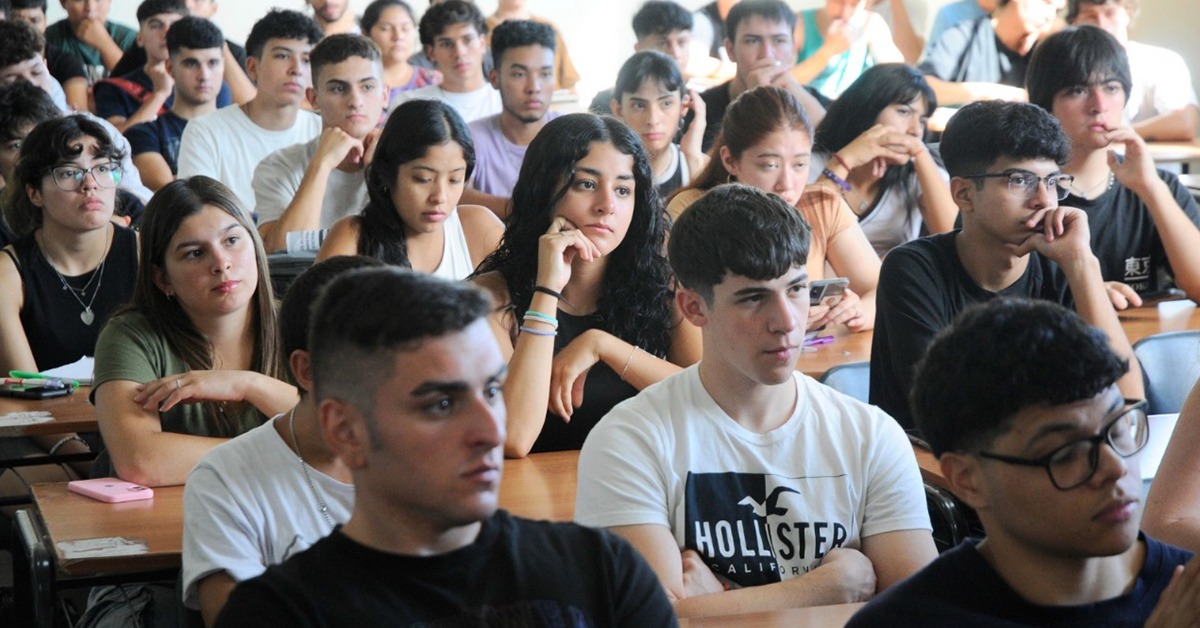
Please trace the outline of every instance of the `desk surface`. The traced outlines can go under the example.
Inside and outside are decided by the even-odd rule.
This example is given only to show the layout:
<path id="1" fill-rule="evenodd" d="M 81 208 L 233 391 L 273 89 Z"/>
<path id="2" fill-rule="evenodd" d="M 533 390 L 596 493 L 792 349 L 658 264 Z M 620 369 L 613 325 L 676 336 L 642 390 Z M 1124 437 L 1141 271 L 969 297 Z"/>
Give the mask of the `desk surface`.
<path id="1" fill-rule="evenodd" d="M 726 627 L 751 628 L 839 628 L 845 625 L 853 614 L 865 604 L 857 603 L 816 607 L 778 610 L 740 615 L 699 619 L 681 619 L 680 623 L 682 628 L 709 628 Z"/>
<path id="2" fill-rule="evenodd" d="M 827 371 L 836 366 L 858 362 L 869 361 L 873 335 L 873 331 L 848 333 L 843 326 L 838 326 L 837 330 L 832 332 L 820 332 L 818 336 L 833 335 L 835 340 L 828 344 L 808 348 L 800 355 L 796 368 L 805 374 L 818 380 Z"/>
<path id="3" fill-rule="evenodd" d="M 44 435 L 74 432 L 94 432 L 98 430 L 95 408 L 88 400 L 90 387 L 82 387 L 74 393 L 63 397 L 40 400 L 20 399 L 9 397 L 0 397 L 0 416 L 16 412 L 49 411 L 53 416 L 53 420 L 43 423 L 15 426 L 0 426 L 0 437 Z"/>

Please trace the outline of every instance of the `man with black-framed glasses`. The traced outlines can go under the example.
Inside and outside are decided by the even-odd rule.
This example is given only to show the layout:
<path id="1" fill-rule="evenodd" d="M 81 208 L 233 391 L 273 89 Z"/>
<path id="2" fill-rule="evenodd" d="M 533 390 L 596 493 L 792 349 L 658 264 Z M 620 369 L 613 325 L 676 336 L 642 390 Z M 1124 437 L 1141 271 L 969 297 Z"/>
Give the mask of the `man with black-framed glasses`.
<path id="1" fill-rule="evenodd" d="M 917 368 L 911 398 L 916 422 L 938 459 L 941 472 L 954 494 L 974 508 L 988 535 L 983 539 L 969 539 L 869 603 L 848 623 L 849 628 L 884 626 L 1194 626 L 1200 604 L 1200 568 L 1189 551 L 1154 540 L 1140 532 L 1142 484 L 1138 458 L 1150 435 L 1144 401 L 1124 399 L 1115 382 L 1128 372 L 1129 361 L 1113 352 L 1106 335 L 1056 304 L 1028 299 L 996 299 L 966 311 L 935 339 Z"/>
<path id="2" fill-rule="evenodd" d="M 1133 353 L 1109 300 L 1097 258 L 1091 250 L 1087 215 L 1075 208 L 1058 206 L 1072 180 L 1059 169 L 1067 161 L 1070 144 L 1052 115 L 1035 105 L 990 101 L 965 106 L 951 120 L 942 136 L 941 151 L 950 179 L 951 194 L 961 212 L 961 230 L 915 240 L 892 250 L 883 261 L 877 292 L 877 314 L 871 354 L 870 401 L 892 415 L 905 429 L 916 430 L 908 402 L 913 367 L 935 335 L 966 307 L 1003 295 L 1045 299 L 1074 309 L 1085 321 L 1105 331 L 1116 354 L 1128 359 Z M 1136 361 L 1119 383 L 1125 397 L 1140 398 L 1144 392 Z M 1025 349 L 1014 344 L 1013 352 Z"/>

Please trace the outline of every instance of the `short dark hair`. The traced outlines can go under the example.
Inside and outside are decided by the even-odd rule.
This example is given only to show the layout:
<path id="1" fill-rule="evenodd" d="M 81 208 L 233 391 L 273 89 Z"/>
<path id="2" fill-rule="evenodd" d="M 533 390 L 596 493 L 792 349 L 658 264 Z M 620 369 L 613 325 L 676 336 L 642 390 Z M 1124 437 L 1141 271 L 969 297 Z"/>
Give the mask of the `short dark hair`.
<path id="1" fill-rule="evenodd" d="M 25 81 L 15 81 L 7 84 L 0 84 L 0 141 L 7 141 L 17 138 L 21 127 L 36 125 L 46 120 L 59 117 L 62 113 L 49 95 L 42 89 Z"/>
<path id="2" fill-rule="evenodd" d="M 448 27 L 457 24 L 466 24 L 474 26 L 478 34 L 483 37 L 487 32 L 487 26 L 484 16 L 474 3 L 463 0 L 449 0 L 432 6 L 423 15 L 419 24 L 419 39 L 423 46 L 433 46 L 436 38 Z"/>
<path id="3" fill-rule="evenodd" d="M 403 0 L 374 0 L 365 9 L 360 19 L 360 29 L 363 35 L 370 36 L 370 32 L 378 22 L 384 10 L 394 7 L 404 10 L 411 18 L 416 19 L 411 6 Z"/>
<path id="4" fill-rule="evenodd" d="M 686 84 L 674 59 L 660 51 L 649 50 L 636 52 L 621 66 L 611 97 L 619 102 L 624 94 L 636 92 L 646 80 L 653 80 L 667 91 L 683 93 L 686 88 Z"/>
<path id="5" fill-rule="evenodd" d="M 694 24 L 692 13 L 676 2 L 664 0 L 649 0 L 642 5 L 634 15 L 632 21 L 632 26 L 635 36 L 639 40 L 652 35 L 665 35 L 678 31 L 691 31 Z"/>
<path id="6" fill-rule="evenodd" d="M 806 264 L 812 230 L 799 212 L 780 197 L 743 184 L 722 184 L 708 191 L 682 213 L 672 229 L 668 241 L 668 258 L 680 285 L 699 293 L 710 306 L 713 301 L 713 287 L 721 283 L 730 273 L 756 280 L 767 280 L 783 276 L 792 268 Z"/>
<path id="7" fill-rule="evenodd" d="M 737 36 L 737 30 L 741 23 L 752 16 L 756 16 L 773 23 L 783 23 L 787 25 L 789 38 L 793 37 L 793 33 L 796 26 L 796 15 L 787 4 L 780 0 L 744 0 L 732 6 L 726 18 L 726 36 L 730 41 L 735 41 Z"/>
<path id="8" fill-rule="evenodd" d="M 170 13 L 185 16 L 190 15 L 185 3 L 181 0 L 143 0 L 139 5 L 136 12 L 136 19 L 140 25 L 153 16 Z"/>
<path id="9" fill-rule="evenodd" d="M 351 57 L 360 57 L 376 63 L 381 59 L 381 53 L 378 46 L 368 37 L 348 33 L 329 35 L 321 40 L 312 50 L 310 54 L 310 61 L 311 75 L 314 87 L 321 70 L 329 65 L 343 62 Z"/>
<path id="10" fill-rule="evenodd" d="M 1073 24 L 1078 17 L 1080 12 L 1080 8 L 1082 4 L 1097 5 L 1116 4 L 1124 7 L 1129 14 L 1131 18 L 1136 17 L 1139 10 L 1139 5 L 1138 0 L 1068 0 L 1067 9 L 1065 20 L 1068 24 Z"/>
<path id="11" fill-rule="evenodd" d="M 1103 331 L 1093 328 L 1068 309 L 1044 300 L 998 298 L 963 311 L 952 324 L 936 336 L 917 366 L 910 400 L 917 426 L 937 457 L 948 451 L 977 451 L 1010 428 L 1014 415 L 1024 408 L 1037 405 L 1060 405 L 1092 398 L 1116 382 L 1128 369 L 1128 363 L 1113 352 Z"/>
<path id="12" fill-rule="evenodd" d="M 496 27 L 492 32 L 490 37 L 492 58 L 498 69 L 501 64 L 504 52 L 510 49 L 527 46 L 540 46 L 555 53 L 556 49 L 555 34 L 553 28 L 545 24 L 528 20 L 507 20 Z"/>
<path id="13" fill-rule="evenodd" d="M 395 353 L 415 349 L 426 339 L 458 332 L 486 316 L 491 310 L 490 299 L 483 291 L 463 282 L 452 282 L 429 275 L 390 266 L 349 271 L 334 278 L 323 291 L 312 312 L 308 343 L 314 370 L 314 391 L 317 400 L 336 398 L 355 406 L 372 424 L 374 396 L 380 384 L 394 375 Z"/>
<path id="14" fill-rule="evenodd" d="M 46 43 L 44 37 L 35 27 L 19 20 L 0 20 L 0 69 L 7 68 L 27 61 L 42 54 Z"/>
<path id="15" fill-rule="evenodd" d="M 12 9 L 39 9 L 44 13 L 47 11 L 47 0 L 11 0 L 10 4 Z"/>
<path id="16" fill-rule="evenodd" d="M 218 48 L 223 48 L 225 40 L 221 30 L 212 22 L 204 18 L 193 16 L 187 16 L 172 24 L 167 33 L 166 41 L 169 54 L 174 55 L 184 48 L 195 50 Z"/>
<path id="17" fill-rule="evenodd" d="M 307 350 L 311 311 L 320 294 L 321 290 L 340 274 L 354 269 L 370 267 L 381 267 L 385 265 L 382 261 L 370 257 L 356 255 L 352 256 L 336 256 L 317 263 L 306 270 L 290 284 L 279 309 L 279 324 L 282 340 L 283 355 L 286 360 L 295 350 Z"/>
<path id="18" fill-rule="evenodd" d="M 1037 105 L 999 101 L 981 101 L 964 106 L 948 122 L 942 136 L 940 150 L 946 169 L 951 176 L 961 176 L 982 173 L 998 159 L 1004 157 L 1020 159 L 1049 159 L 1060 165 L 1065 164 L 1070 154 L 1070 144 L 1054 116 Z"/>
<path id="19" fill-rule="evenodd" d="M 1100 28 L 1090 25 L 1068 27 L 1039 41 L 1031 56 L 1026 75 L 1026 85 L 1030 102 L 1052 112 L 1055 97 L 1064 90 L 1076 86 L 1085 86 L 1098 77 L 1104 80 L 1116 79 L 1122 86 L 1127 102 L 1132 84 L 1128 58 L 1124 48 L 1114 36 Z"/>
<path id="20" fill-rule="evenodd" d="M 323 32 L 313 19 L 298 11 L 279 9 L 273 9 L 254 24 L 246 41 L 245 45 L 246 55 L 261 59 L 266 43 L 272 39 L 288 39 L 303 40 L 315 45 L 323 36 Z"/>

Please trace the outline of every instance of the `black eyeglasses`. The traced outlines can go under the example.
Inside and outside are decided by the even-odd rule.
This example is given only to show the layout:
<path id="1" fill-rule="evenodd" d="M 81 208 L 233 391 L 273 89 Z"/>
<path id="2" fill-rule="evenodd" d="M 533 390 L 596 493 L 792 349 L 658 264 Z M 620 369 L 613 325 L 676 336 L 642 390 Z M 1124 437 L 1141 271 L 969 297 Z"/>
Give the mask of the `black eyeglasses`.
<path id="1" fill-rule="evenodd" d="M 1127 458 L 1139 452 L 1147 443 L 1149 436 L 1149 424 L 1146 412 L 1147 400 L 1126 400 L 1125 404 L 1115 417 L 1111 418 L 1096 436 L 1067 443 L 1044 456 L 1034 459 L 1019 458 L 987 452 L 976 452 L 980 457 L 1017 465 L 1045 468 L 1054 486 L 1060 490 L 1069 490 L 1088 482 L 1094 475 L 1098 465 L 1100 445 L 1106 442 L 1120 457 Z"/>
<path id="2" fill-rule="evenodd" d="M 90 173 L 100 188 L 115 188 L 120 183 L 123 172 L 119 163 L 110 162 L 96 165 L 90 168 L 81 168 L 77 166 L 60 166 L 52 168 L 50 173 L 57 188 L 65 192 L 73 192 L 80 189 L 86 176 Z"/>
<path id="3" fill-rule="evenodd" d="M 1040 177 L 1029 171 L 1013 171 L 1003 173 L 992 173 L 961 175 L 964 179 L 1007 178 L 1009 192 L 1022 198 L 1028 200 L 1037 195 L 1039 183 L 1044 181 L 1047 188 L 1055 191 L 1058 200 L 1064 200 L 1069 194 L 1067 187 L 1072 184 L 1074 176 L 1060 173 Z"/>

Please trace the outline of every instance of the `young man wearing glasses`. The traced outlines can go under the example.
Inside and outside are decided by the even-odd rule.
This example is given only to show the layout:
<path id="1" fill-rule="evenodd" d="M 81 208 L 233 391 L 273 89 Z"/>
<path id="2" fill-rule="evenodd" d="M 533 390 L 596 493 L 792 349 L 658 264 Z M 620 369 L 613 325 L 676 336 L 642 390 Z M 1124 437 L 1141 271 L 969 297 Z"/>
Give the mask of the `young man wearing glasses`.
<path id="1" fill-rule="evenodd" d="M 988 533 L 985 539 L 969 539 L 867 605 L 847 625 L 853 628 L 876 626 L 1034 626 L 1156 626 L 1194 625 L 1200 592 L 1200 566 L 1190 562 L 1180 578 L 1177 573 L 1192 553 L 1154 540 L 1139 531 L 1142 487 L 1138 457 L 1149 436 L 1144 401 L 1124 399 L 1115 382 L 1127 372 L 1128 361 L 1114 353 L 1103 333 L 1055 304 L 1025 299 L 997 299 L 967 311 L 933 342 L 917 370 L 912 396 L 914 414 L 954 494 L 974 508 Z"/>
<path id="2" fill-rule="evenodd" d="M 987 101 L 963 107 L 951 120 L 942 136 L 941 151 L 950 179 L 951 194 L 961 210 L 961 230 L 919 239 L 892 250 L 884 260 L 877 291 L 877 314 L 871 354 L 870 401 L 892 415 L 907 429 L 914 429 L 908 400 L 913 368 L 935 334 L 968 306 L 1005 295 L 1044 299 L 1073 308 L 1087 322 L 1107 332 L 1114 351 L 1126 360 L 1133 354 L 1106 292 L 1097 257 L 1091 252 L 1087 214 L 1075 208 L 1058 206 L 1072 180 L 1059 169 L 1067 161 L 1070 146 L 1056 120 L 1047 111 L 1030 104 Z M 1127 397 L 1142 397 L 1142 381 L 1134 362 L 1119 383 Z M 1026 348 L 1015 344 L 1010 349 L 1020 352 Z"/>
<path id="3" fill-rule="evenodd" d="M 1109 282 L 1110 297 L 1118 308 L 1142 304 L 1138 293 L 1155 292 L 1176 284 L 1192 299 L 1200 299 L 1200 211 L 1188 190 L 1172 173 L 1156 169 L 1147 145 L 1123 116 L 1131 87 L 1131 74 L 1125 51 L 1116 37 L 1094 26 L 1068 28 L 1046 39 L 1033 55 L 1026 78 L 1030 100 L 1055 115 L 1071 144 L 1071 156 L 1062 169 L 1075 177 L 1065 204 L 1084 210 L 1093 226 L 1090 243 L 1100 261 L 1103 278 Z M 1113 148 L 1123 146 L 1123 157 L 1118 157 Z"/>

